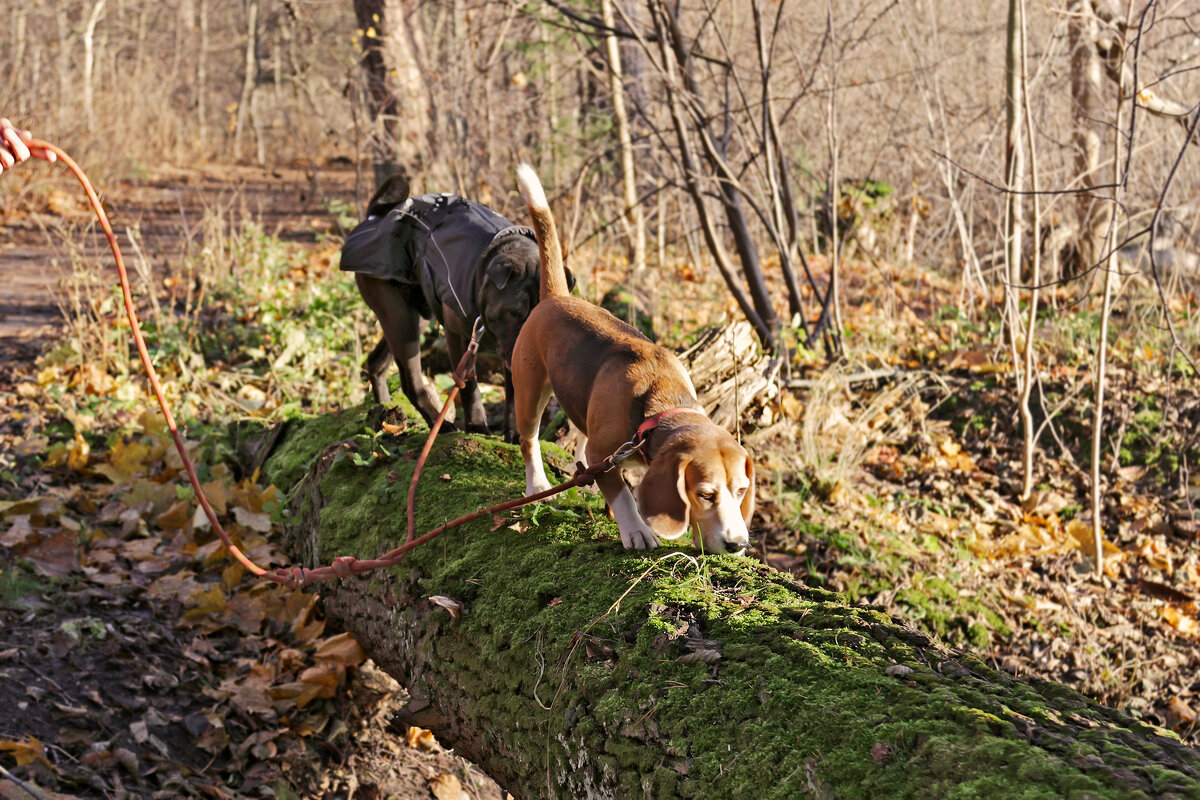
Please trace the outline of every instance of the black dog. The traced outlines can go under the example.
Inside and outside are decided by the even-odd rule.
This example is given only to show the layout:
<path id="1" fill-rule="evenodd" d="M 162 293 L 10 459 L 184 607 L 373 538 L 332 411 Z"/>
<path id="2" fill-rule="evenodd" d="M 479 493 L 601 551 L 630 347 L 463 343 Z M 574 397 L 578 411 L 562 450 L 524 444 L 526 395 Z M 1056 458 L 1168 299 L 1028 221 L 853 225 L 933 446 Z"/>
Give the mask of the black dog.
<path id="1" fill-rule="evenodd" d="M 480 348 L 500 354 L 505 364 L 505 437 L 511 442 L 515 437 L 511 408 L 512 386 L 508 367 L 517 335 L 539 295 L 539 253 L 532 229 L 515 225 L 485 206 L 451 194 L 434 194 L 409 197 L 410 185 L 404 174 L 390 176 L 370 200 L 366 219 L 349 234 L 341 252 L 341 269 L 354 272 L 359 291 L 382 325 L 383 338 L 367 358 L 366 369 L 375 398 L 382 404 L 390 401 L 385 374 L 393 360 L 398 364 L 403 392 L 430 425 L 441 409 L 435 392 L 423 379 L 420 362 L 421 319 L 436 318 L 443 327 L 452 363 L 457 364 L 469 343 L 476 317 L 482 317 L 485 331 Z M 461 392 L 466 431 L 488 433 L 488 426 L 476 380 L 470 380 Z"/>

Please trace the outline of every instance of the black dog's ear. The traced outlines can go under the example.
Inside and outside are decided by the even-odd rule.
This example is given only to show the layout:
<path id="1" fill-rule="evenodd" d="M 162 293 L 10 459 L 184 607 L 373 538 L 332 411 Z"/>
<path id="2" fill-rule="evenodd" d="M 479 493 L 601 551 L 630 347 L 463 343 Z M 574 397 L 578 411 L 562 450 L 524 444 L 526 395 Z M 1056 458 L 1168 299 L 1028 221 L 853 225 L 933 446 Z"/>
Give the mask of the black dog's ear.
<path id="1" fill-rule="evenodd" d="M 503 259 L 494 259 L 488 266 L 486 270 L 487 279 L 493 283 L 497 288 L 503 290 L 513 273 L 511 266 Z"/>
<path id="2" fill-rule="evenodd" d="M 568 287 L 568 292 L 572 292 L 576 285 L 576 280 L 570 269 L 566 268 L 564 263 L 564 270 Z"/>
<path id="3" fill-rule="evenodd" d="M 410 182 L 406 173 L 402 171 L 390 175 L 376 191 L 368 203 L 368 216 L 377 213 L 385 206 L 391 206 L 404 201 L 410 196 Z"/>

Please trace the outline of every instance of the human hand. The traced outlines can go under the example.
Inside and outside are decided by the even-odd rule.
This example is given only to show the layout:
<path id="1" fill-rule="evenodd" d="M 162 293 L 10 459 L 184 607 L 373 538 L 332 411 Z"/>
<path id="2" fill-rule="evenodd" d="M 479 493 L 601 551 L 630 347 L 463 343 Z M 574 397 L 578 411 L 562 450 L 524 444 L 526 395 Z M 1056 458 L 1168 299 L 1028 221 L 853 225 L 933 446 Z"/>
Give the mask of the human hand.
<path id="1" fill-rule="evenodd" d="M 41 147 L 31 147 L 28 143 L 32 138 L 32 134 L 28 130 L 17 130 L 7 118 L 0 118 L 0 176 L 6 169 L 10 169 L 16 164 L 32 158 L 37 158 L 53 163 L 57 158 L 54 152 Z"/>

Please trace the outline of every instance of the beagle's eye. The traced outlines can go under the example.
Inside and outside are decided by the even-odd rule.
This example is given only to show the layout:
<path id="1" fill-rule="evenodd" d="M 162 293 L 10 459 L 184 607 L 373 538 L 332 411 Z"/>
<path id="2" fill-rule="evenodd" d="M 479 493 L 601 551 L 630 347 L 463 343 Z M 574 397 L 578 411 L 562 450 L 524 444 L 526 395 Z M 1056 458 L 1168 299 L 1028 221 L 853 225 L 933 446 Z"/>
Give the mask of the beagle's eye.
<path id="1" fill-rule="evenodd" d="M 739 499 L 746 494 L 747 489 L 748 488 L 744 487 L 737 490 L 736 495 Z"/>
<path id="2" fill-rule="evenodd" d="M 697 493 L 697 498 L 703 502 L 710 504 L 715 501 L 716 493 L 711 490 L 704 490 Z"/>

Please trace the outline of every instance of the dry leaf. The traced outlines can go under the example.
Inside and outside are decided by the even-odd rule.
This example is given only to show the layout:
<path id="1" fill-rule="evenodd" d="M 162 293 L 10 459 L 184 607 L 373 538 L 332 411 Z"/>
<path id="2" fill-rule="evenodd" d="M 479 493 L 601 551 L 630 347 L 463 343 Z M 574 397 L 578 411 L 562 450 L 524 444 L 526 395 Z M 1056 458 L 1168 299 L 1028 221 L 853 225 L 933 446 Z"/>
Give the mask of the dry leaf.
<path id="1" fill-rule="evenodd" d="M 86 469 L 90 456 L 90 446 L 79 432 L 75 432 L 74 443 L 73 443 L 66 457 L 66 463 L 69 468 L 76 471 L 81 472 Z"/>
<path id="2" fill-rule="evenodd" d="M 439 752 L 441 748 L 431 731 L 415 726 L 409 726 L 406 735 L 406 741 L 409 747 L 416 749 L 420 749 L 432 752 Z"/>
<path id="3" fill-rule="evenodd" d="M 1161 608 L 1160 613 L 1167 621 L 1181 633 L 1192 636 L 1200 636 L 1200 623 L 1193 617 L 1187 615 L 1168 605 Z"/>
<path id="4" fill-rule="evenodd" d="M 347 666 L 356 666 L 366 660 L 366 653 L 350 632 L 344 632 L 322 642 L 313 654 L 313 658 L 318 661 L 336 661 Z"/>
<path id="5" fill-rule="evenodd" d="M 470 800 L 470 796 L 462 789 L 461 783 L 456 776 L 448 774 L 442 774 L 430 779 L 430 789 L 437 800 Z"/>
<path id="6" fill-rule="evenodd" d="M 431 602 L 447 610 L 450 614 L 452 619 L 456 620 L 460 618 L 462 605 L 457 601 L 445 596 L 436 595 L 429 598 Z"/>
<path id="7" fill-rule="evenodd" d="M 687 665 L 689 664 L 702 663 L 711 664 L 721 659 L 721 655 L 719 651 L 708 649 L 699 649 L 693 652 L 683 655 L 676 659 L 676 663 Z"/>
<path id="8" fill-rule="evenodd" d="M 225 592 L 219 584 L 207 584 L 194 590 L 188 598 L 186 603 L 190 606 L 185 612 L 185 618 L 194 619 L 212 613 L 218 613 L 226 609 L 227 599 Z"/>
<path id="9" fill-rule="evenodd" d="M 251 530 L 263 533 L 271 532 L 271 522 L 270 517 L 267 513 L 251 511 L 239 506 L 233 508 L 233 514 L 238 524 Z"/>
<path id="10" fill-rule="evenodd" d="M 1176 696 L 1170 702 L 1169 707 L 1172 713 L 1178 720 L 1177 728 L 1192 725 L 1197 722 L 1197 713 L 1189 704 L 1180 697 Z"/>
<path id="11" fill-rule="evenodd" d="M 40 761 L 53 768 L 49 761 L 45 758 L 43 746 L 38 739 L 32 736 L 27 736 L 24 740 L 18 741 L 7 739 L 0 740 L 0 751 L 5 751 L 11 753 L 18 766 L 26 766 L 36 761 Z"/>

